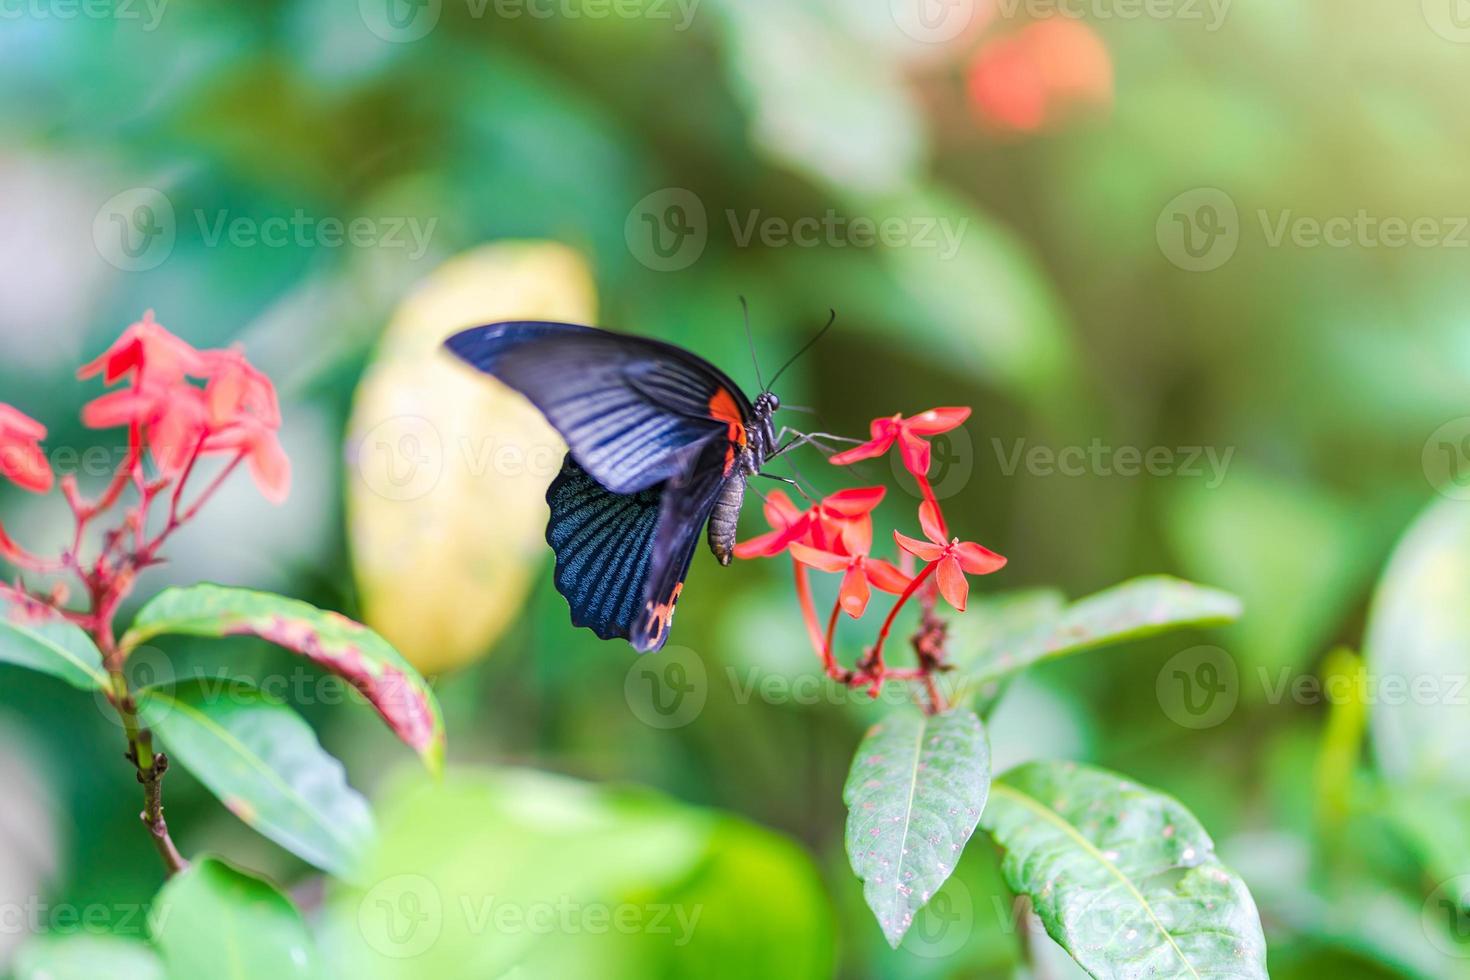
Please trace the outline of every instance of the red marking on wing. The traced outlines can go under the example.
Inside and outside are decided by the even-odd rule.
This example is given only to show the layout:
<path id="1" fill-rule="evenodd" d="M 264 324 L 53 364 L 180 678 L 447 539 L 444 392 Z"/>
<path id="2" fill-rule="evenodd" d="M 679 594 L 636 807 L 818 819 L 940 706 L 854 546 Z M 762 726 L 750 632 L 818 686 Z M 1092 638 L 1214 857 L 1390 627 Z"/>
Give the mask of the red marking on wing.
<path id="1" fill-rule="evenodd" d="M 743 416 L 732 394 L 726 388 L 719 388 L 709 401 L 709 410 L 712 418 L 727 423 L 729 430 L 728 435 L 731 442 L 742 447 L 747 446 L 747 436 Z"/>
<path id="2" fill-rule="evenodd" d="M 656 646 L 662 641 L 663 637 L 671 622 L 675 607 L 684 584 L 680 582 L 674 588 L 667 602 L 656 604 L 650 601 L 647 607 L 651 623 L 650 631 L 652 643 Z"/>

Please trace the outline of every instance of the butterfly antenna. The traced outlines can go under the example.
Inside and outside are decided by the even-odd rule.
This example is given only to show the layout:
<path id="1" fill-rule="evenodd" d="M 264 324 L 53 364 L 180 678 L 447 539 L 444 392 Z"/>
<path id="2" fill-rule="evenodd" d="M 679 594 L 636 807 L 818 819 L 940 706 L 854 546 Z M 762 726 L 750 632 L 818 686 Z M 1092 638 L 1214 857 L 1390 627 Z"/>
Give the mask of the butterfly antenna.
<path id="1" fill-rule="evenodd" d="M 748 304 L 745 297 L 742 295 L 738 297 L 743 313 L 745 331 L 758 384 L 762 391 L 768 390 L 762 379 L 750 324 L 750 318 Z"/>
<path id="2" fill-rule="evenodd" d="M 809 351 L 822 338 L 835 322 L 836 316 L 835 310 L 829 310 L 829 319 L 825 326 L 814 336 L 784 364 L 773 378 L 769 386 L 774 386 L 782 374 L 803 355 Z"/>

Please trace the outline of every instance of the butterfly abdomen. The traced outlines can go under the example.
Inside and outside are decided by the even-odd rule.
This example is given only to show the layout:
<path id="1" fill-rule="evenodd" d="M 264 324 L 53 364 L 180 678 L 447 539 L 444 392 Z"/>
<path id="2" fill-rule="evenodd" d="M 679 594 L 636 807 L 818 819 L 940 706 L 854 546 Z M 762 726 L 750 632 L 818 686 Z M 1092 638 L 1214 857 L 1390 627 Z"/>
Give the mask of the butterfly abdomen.
<path id="1" fill-rule="evenodd" d="M 708 540 L 711 550 L 722 565 L 729 565 L 733 556 L 737 534 L 737 526 L 746 486 L 746 479 L 743 473 L 734 473 L 724 483 L 715 502 L 708 524 Z"/>

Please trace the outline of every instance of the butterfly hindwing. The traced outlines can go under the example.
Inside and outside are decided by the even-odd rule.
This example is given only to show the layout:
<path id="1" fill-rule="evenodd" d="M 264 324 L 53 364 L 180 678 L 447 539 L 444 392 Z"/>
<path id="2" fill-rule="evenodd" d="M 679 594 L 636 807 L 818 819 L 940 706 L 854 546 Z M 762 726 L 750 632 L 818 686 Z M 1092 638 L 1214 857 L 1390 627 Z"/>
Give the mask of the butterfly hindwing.
<path id="1" fill-rule="evenodd" d="M 748 401 L 733 382 L 707 362 L 677 347 L 649 339 L 569 324 L 526 321 L 480 326 L 451 337 L 447 344 L 455 354 L 524 394 L 563 436 L 573 457 L 590 476 L 613 492 L 626 494 L 644 490 L 679 475 L 684 452 L 717 434 L 737 442 L 745 439 L 744 422 L 752 412 Z"/>
<path id="2" fill-rule="evenodd" d="M 592 629 L 600 638 L 631 637 L 635 619 L 643 611 L 645 587 L 653 560 L 654 540 L 659 518 L 662 488 L 647 489 L 631 494 L 616 494 L 601 486 L 568 454 L 561 471 L 546 492 L 552 515 L 545 535 L 555 554 L 555 587 L 568 600 L 574 624 Z"/>
<path id="3" fill-rule="evenodd" d="M 681 453 L 679 473 L 668 481 L 663 490 L 658 526 L 640 613 L 629 641 L 640 651 L 659 649 L 666 639 L 676 604 L 701 534 L 729 475 L 726 454 L 728 443 L 723 437 L 714 437 Z"/>

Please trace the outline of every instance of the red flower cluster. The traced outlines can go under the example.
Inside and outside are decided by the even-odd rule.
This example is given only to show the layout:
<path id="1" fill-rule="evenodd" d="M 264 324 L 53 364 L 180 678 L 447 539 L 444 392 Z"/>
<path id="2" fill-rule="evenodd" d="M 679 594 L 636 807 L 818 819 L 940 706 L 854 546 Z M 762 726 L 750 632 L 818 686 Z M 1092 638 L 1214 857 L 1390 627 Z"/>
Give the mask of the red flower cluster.
<path id="1" fill-rule="evenodd" d="M 101 396 L 83 408 L 83 422 L 91 428 L 129 427 L 131 452 L 136 456 L 145 444 L 160 474 L 168 479 L 187 473 L 199 456 L 227 455 L 246 460 L 257 485 L 268 499 L 279 504 L 289 494 L 290 466 L 276 436 L 282 421 L 275 392 L 270 380 L 251 365 L 238 350 L 199 351 L 157 324 L 150 309 L 142 320 L 129 327 L 107 352 L 77 373 L 82 380 L 101 374 L 108 385 L 127 380 L 130 386 Z M 205 381 L 203 389 L 189 382 L 191 377 Z"/>
<path id="2" fill-rule="evenodd" d="M 743 558 L 770 557 L 789 551 L 793 559 L 798 597 L 811 640 L 829 675 L 853 686 L 868 685 L 875 696 L 890 673 L 885 668 L 881 649 L 901 608 L 928 583 L 924 607 L 929 610 L 939 595 L 958 611 L 965 611 L 968 593 L 967 575 L 986 575 L 1003 567 L 1006 559 L 979 545 L 950 538 L 929 479 L 931 452 L 927 438 L 958 428 L 970 415 L 969 408 L 938 408 L 907 419 L 900 414 L 872 421 L 870 441 L 830 457 L 831 464 L 845 465 L 883 455 L 897 444 L 903 464 L 918 482 L 923 498 L 918 514 L 925 541 L 893 532 L 906 567 L 911 568 L 915 558 L 925 563 L 914 575 L 872 554 L 873 533 L 872 512 L 885 496 L 883 486 L 840 490 L 801 512 L 783 492 L 771 493 L 763 510 L 772 530 L 737 545 L 736 555 Z M 868 608 L 873 588 L 899 596 L 880 629 L 876 642 L 855 671 L 838 666 L 833 647 L 840 612 L 860 619 Z M 806 569 L 842 574 L 843 580 L 824 632 L 818 621 Z"/>
<path id="3" fill-rule="evenodd" d="M 273 502 L 283 501 L 290 487 L 290 465 L 277 439 L 281 418 L 274 385 L 236 350 L 197 350 L 156 323 L 150 310 L 101 356 L 77 372 L 82 380 L 100 375 L 107 385 L 127 383 L 84 406 L 83 423 L 92 428 L 128 428 L 128 456 L 97 499 L 85 499 L 74 476 L 66 475 L 58 482 L 76 521 L 72 546 L 57 561 L 40 558 L 18 545 L 0 525 L 0 555 L 25 571 L 37 574 L 76 573 L 92 599 L 92 613 L 72 615 L 89 628 L 108 621 L 130 588 L 137 572 L 157 562 L 160 547 L 181 526 L 193 518 L 239 464 L 246 463 L 263 493 Z M 45 493 L 58 483 L 41 449 L 46 427 L 8 405 L 0 404 L 0 475 L 30 492 Z M 84 564 L 80 556 L 90 524 L 118 503 L 130 487 L 139 496 L 118 527 L 105 533 L 96 558 Z M 182 501 L 198 460 L 211 454 L 229 457 L 222 470 L 187 508 Z M 164 524 L 149 537 L 151 507 L 165 497 L 169 504 Z"/>

